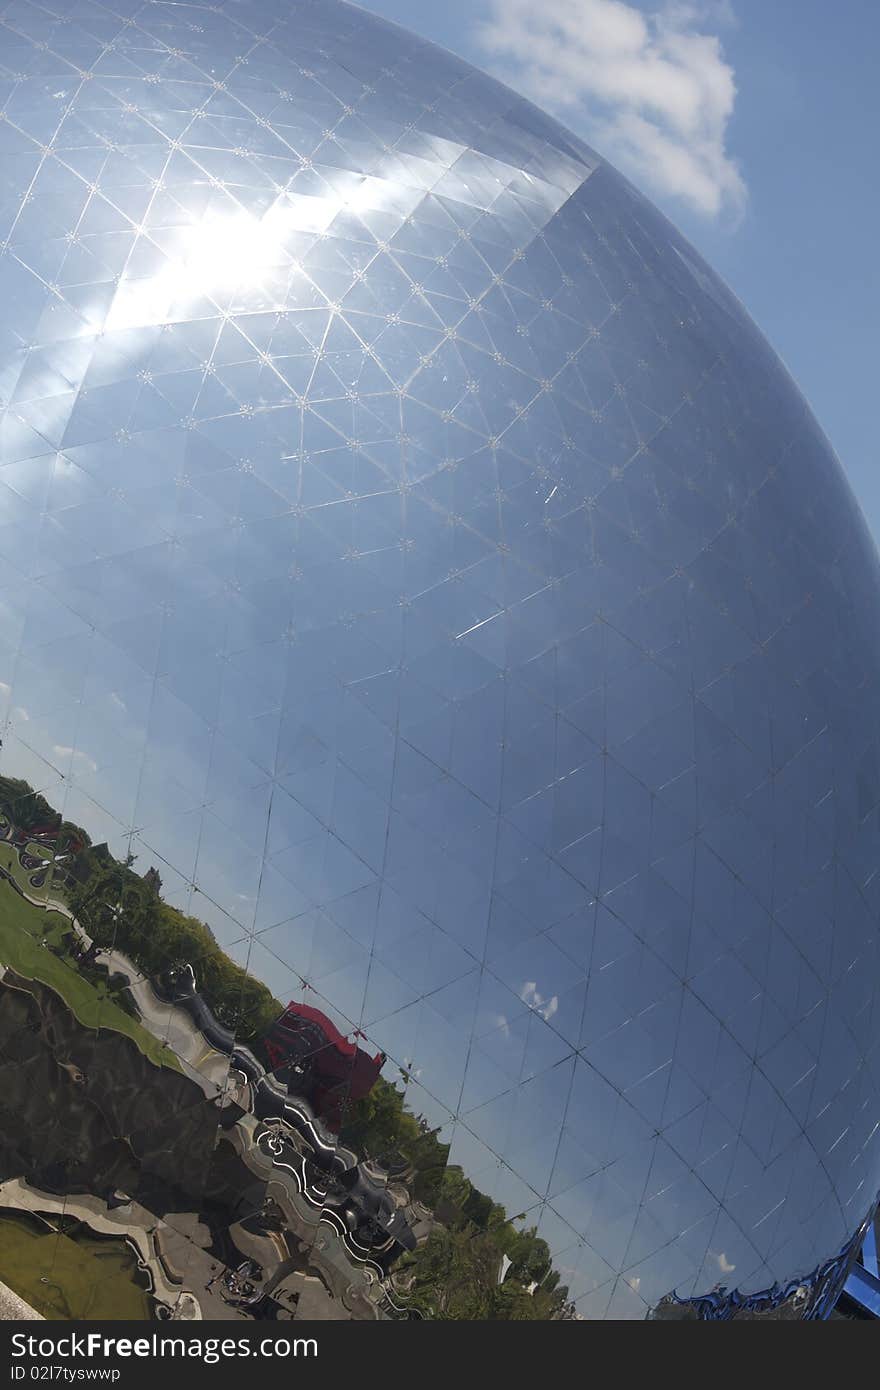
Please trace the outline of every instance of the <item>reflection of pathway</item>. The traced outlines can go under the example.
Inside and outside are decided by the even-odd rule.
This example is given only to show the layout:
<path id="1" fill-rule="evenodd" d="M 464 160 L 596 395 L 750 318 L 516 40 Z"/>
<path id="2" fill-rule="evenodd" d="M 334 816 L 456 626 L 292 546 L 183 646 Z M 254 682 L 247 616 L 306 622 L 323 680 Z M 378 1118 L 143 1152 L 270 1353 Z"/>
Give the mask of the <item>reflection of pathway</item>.
<path id="1" fill-rule="evenodd" d="M 28 883 L 35 888 L 39 889 L 43 887 L 47 876 L 57 863 L 61 863 L 70 856 L 64 855 L 57 859 L 54 852 L 54 842 L 51 838 L 38 834 L 21 841 L 15 839 L 16 831 L 14 825 L 7 818 L 0 816 L 0 843 L 8 844 L 13 853 L 17 857 L 19 866 L 24 872 Z M 27 845 L 34 845 L 48 851 L 48 857 L 28 854 Z"/>
<path id="2" fill-rule="evenodd" d="M 6 1285 L 0 1281 L 0 1320 L 14 1321 L 35 1320 L 44 1320 L 44 1316 L 35 1310 Z"/>
<path id="3" fill-rule="evenodd" d="M 320 1270 L 321 1280 L 301 1274 L 287 1276 L 271 1289 L 273 1298 L 294 1306 L 304 1291 L 312 1302 L 326 1300 L 327 1308 L 313 1315 L 327 1317 L 384 1318 L 379 1306 L 383 1296 L 383 1271 L 364 1252 L 354 1263 L 346 1247 L 344 1223 L 324 1205 L 320 1188 L 310 1188 L 295 1132 L 279 1117 L 277 1130 L 287 1136 L 292 1154 L 299 1154 L 298 1172 L 260 1144 L 266 1132 L 250 1110 L 249 1084 L 235 1066 L 230 1078 L 230 1058 L 212 1047 L 188 1010 L 160 999 L 149 980 L 123 952 L 99 948 L 98 956 L 110 975 L 123 975 L 144 1027 L 174 1052 L 184 1071 L 212 1101 L 224 1095 L 240 1104 L 245 1112 L 226 1134 L 248 1168 L 267 1185 L 266 1190 L 282 1210 L 287 1228 L 311 1255 L 312 1266 Z M 108 1210 L 102 1201 L 86 1194 L 57 1199 L 17 1181 L 0 1185 L 0 1203 L 32 1211 L 66 1211 L 98 1233 L 126 1236 L 137 1249 L 140 1262 L 152 1271 L 158 1298 L 171 1303 L 181 1292 L 168 1282 L 163 1269 L 174 1269 L 177 1254 L 191 1261 L 193 1248 L 174 1218 L 164 1223 L 134 1201 L 122 1209 Z M 34 897 L 0 865 L 0 873 L 31 906 L 65 917 L 87 951 L 94 943 L 65 902 L 48 896 Z M 210 1277 L 206 1283 L 200 1274 L 194 1285 L 203 1309 L 175 1316 L 236 1316 L 227 1304 L 213 1293 Z M 217 1278 L 222 1267 L 212 1263 L 207 1252 L 198 1251 L 207 1273 Z M 218 1305 L 208 1313 L 204 1301 Z M 239 1075 L 241 1087 L 229 1085 Z"/>
<path id="4" fill-rule="evenodd" d="M 9 870 L 0 865 L 0 877 L 8 882 L 23 899 L 35 907 L 56 913 L 68 919 L 84 939 L 87 935 L 82 931 L 68 906 L 62 901 L 45 897 L 34 897 L 26 891 Z"/>
<path id="5" fill-rule="evenodd" d="M 159 998 L 149 981 L 132 961 L 120 951 L 99 949 L 99 954 L 111 975 L 117 973 L 125 977 L 145 1028 L 174 1051 L 187 1073 L 211 1099 L 225 1086 L 228 1072 L 228 1058 L 211 1047 L 186 1011 Z M 61 915 L 68 920 L 85 948 L 89 949 L 94 944 L 64 901 L 48 896 L 37 898 L 27 892 L 8 870 L 0 866 L 0 880 L 5 880 L 23 899 L 36 908 Z"/>
<path id="6" fill-rule="evenodd" d="M 229 1133 L 229 1139 L 252 1172 L 266 1183 L 266 1193 L 280 1208 L 287 1228 L 310 1254 L 310 1263 L 319 1273 L 330 1298 L 350 1316 L 360 1319 L 384 1319 L 378 1304 L 382 1297 L 381 1270 L 371 1262 L 353 1263 L 336 1224 L 321 1201 L 317 1189 L 308 1192 L 305 1167 L 295 1133 L 280 1120 L 274 1130 L 246 1114 Z M 278 1154 L 286 1149 L 289 1162 L 278 1162 Z M 273 1297 L 280 1298 L 280 1289 L 272 1287 Z"/>
<path id="7" fill-rule="evenodd" d="M 111 975 L 117 973 L 125 977 L 144 1026 L 159 1040 L 175 1052 L 186 1072 L 211 1099 L 226 1086 L 230 1059 L 210 1046 L 202 1033 L 185 1010 L 161 1000 L 148 980 L 129 957 L 119 951 L 99 948 L 99 954 Z M 23 899 L 36 908 L 58 914 L 68 920 L 87 951 L 93 945 L 93 941 L 63 900 L 45 895 L 34 897 L 1 865 L 0 878 L 5 879 Z M 11 845 L 15 827 L 4 817 L 6 824 L 0 824 L 0 841 Z M 34 837 L 33 843 L 43 843 L 38 837 Z"/>
<path id="8" fill-rule="evenodd" d="M 124 954 L 115 950 L 108 951 L 102 950 L 99 955 L 111 974 L 122 974 L 128 981 L 128 987 L 140 1014 L 141 1021 L 148 1030 L 172 1049 L 188 1073 L 212 1099 L 225 1086 L 229 1069 L 229 1058 L 211 1047 L 188 1013 L 177 1005 L 166 1003 L 159 998 L 150 982 Z"/>

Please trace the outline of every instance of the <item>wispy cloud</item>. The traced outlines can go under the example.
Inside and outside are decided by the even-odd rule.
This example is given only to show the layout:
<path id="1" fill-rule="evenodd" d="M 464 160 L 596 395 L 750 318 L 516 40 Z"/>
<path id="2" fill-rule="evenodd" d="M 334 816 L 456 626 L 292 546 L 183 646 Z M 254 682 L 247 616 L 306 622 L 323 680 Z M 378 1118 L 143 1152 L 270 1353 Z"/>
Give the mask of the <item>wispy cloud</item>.
<path id="1" fill-rule="evenodd" d="M 98 764 L 84 751 L 63 745 L 53 745 L 53 752 L 59 759 L 75 761 L 78 765 L 86 767 L 91 772 L 95 774 L 98 770 Z"/>
<path id="2" fill-rule="evenodd" d="M 747 198 L 744 180 L 726 142 L 737 91 L 734 72 L 713 29 L 733 22 L 728 0 L 674 0 L 651 12 L 620 0 L 488 0 L 490 15 L 478 28 L 478 41 L 495 60 L 498 72 L 541 104 L 554 109 L 637 182 L 663 195 L 673 196 L 710 218 L 726 211 L 740 216 Z"/>
<path id="3" fill-rule="evenodd" d="M 537 989 L 535 982 L 526 982 L 521 989 L 520 996 L 525 1003 L 547 1021 L 554 1016 L 558 1009 L 558 997 L 554 995 L 548 999 L 542 996 Z"/>
<path id="4" fill-rule="evenodd" d="M 29 714 L 27 709 L 21 706 L 15 706 L 10 709 L 9 714 L 13 723 L 18 722 L 29 722 Z M 8 697 L 12 694 L 12 689 L 10 685 L 4 682 L 0 681 L 0 697 Z"/>

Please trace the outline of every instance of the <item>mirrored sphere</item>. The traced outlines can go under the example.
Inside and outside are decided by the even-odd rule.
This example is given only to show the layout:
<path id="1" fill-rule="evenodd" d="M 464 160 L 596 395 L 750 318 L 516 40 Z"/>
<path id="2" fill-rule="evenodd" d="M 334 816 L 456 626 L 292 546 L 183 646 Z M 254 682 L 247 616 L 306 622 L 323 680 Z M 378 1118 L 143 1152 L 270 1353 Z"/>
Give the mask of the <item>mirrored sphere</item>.
<path id="1" fill-rule="evenodd" d="M 23 1248 L 61 1211 L 118 1244 L 126 1275 L 112 1278 L 71 1235 L 63 1278 L 66 1316 L 601 1318 L 826 1313 L 880 1187 L 880 691 L 878 566 L 873 545 L 836 458 L 789 376 L 730 292 L 668 222 L 594 151 L 528 102 L 453 56 L 338 0 L 115 0 L 0 3 L 0 800 L 0 1224 Z M 42 1247 L 22 1296 L 46 1299 Z M 151 1281 L 127 1268 L 127 1235 Z"/>

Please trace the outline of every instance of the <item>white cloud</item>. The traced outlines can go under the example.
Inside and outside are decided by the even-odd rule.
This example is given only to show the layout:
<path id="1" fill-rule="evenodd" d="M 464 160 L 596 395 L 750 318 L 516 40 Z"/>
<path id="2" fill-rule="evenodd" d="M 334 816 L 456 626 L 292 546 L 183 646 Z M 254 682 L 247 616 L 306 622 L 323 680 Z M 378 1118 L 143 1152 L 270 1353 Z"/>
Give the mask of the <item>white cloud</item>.
<path id="1" fill-rule="evenodd" d="M 525 982 L 519 995 L 525 1003 L 547 1021 L 554 1016 L 558 1009 L 558 997 L 555 995 L 548 999 L 542 996 L 537 989 L 536 982 Z"/>
<path id="2" fill-rule="evenodd" d="M 13 722 L 25 722 L 29 721 L 29 715 L 27 709 L 21 706 L 17 706 L 10 709 L 10 717 Z M 12 692 L 11 686 L 7 683 L 0 681 L 0 697 L 9 697 Z"/>
<path id="3" fill-rule="evenodd" d="M 86 767 L 93 773 L 97 773 L 98 769 L 97 763 L 87 754 L 83 751 L 75 748 L 63 745 L 53 745 L 53 753 L 61 760 L 72 760 L 77 761 Z"/>
<path id="4" fill-rule="evenodd" d="M 746 202 L 746 187 L 735 160 L 727 150 L 727 131 L 737 92 L 734 73 L 712 28 L 733 21 L 727 0 L 674 0 L 651 13 L 620 0 L 488 0 L 490 17 L 478 26 L 478 40 L 503 68 L 502 75 L 541 104 L 555 109 L 637 182 L 679 200 L 711 218 L 726 210 L 739 216 Z"/>

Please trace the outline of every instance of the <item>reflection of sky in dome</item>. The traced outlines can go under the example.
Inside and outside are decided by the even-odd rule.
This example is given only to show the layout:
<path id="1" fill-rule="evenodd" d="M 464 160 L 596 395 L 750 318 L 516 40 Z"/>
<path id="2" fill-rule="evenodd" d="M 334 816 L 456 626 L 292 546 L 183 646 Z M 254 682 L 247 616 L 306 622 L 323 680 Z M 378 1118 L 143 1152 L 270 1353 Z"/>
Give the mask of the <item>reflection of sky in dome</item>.
<path id="1" fill-rule="evenodd" d="M 877 1187 L 876 906 L 877 709 L 875 559 L 827 445 L 762 340 L 669 226 L 587 149 L 493 82 L 352 10 L 296 5 L 244 69 L 235 66 L 251 17 L 230 2 L 193 36 L 166 7 L 146 7 L 135 34 L 160 10 L 187 62 L 148 44 L 126 58 L 154 75 L 143 117 L 118 73 L 83 84 L 35 175 L 31 201 L 3 211 L 0 291 L 9 305 L 0 372 L 6 409 L 0 472 L 0 629 L 5 771 L 24 777 L 113 853 L 160 866 L 165 899 L 207 922 L 224 948 L 282 998 L 308 998 L 409 1072 L 408 1102 L 434 1124 L 477 1186 L 540 1228 L 586 1315 L 640 1315 L 670 1288 L 700 1292 L 725 1279 L 753 1290 L 813 1269 L 855 1230 Z M 29 108 L 13 93 L 0 131 L 30 159 Z"/>

